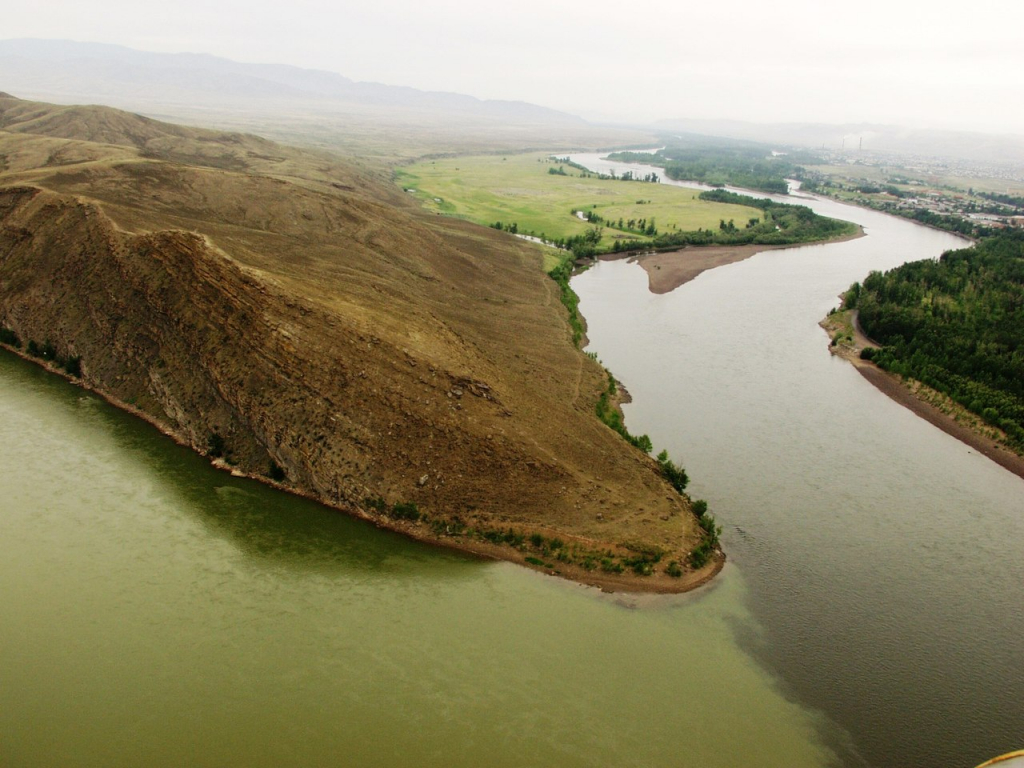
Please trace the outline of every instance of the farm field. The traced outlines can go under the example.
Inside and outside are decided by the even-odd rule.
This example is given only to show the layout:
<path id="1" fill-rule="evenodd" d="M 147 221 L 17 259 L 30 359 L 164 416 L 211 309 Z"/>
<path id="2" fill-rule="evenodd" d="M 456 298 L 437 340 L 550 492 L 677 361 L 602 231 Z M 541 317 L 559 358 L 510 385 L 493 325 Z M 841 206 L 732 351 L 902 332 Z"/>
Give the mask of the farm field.
<path id="1" fill-rule="evenodd" d="M 618 229 L 620 218 L 624 227 L 632 220 L 636 231 L 654 222 L 658 233 L 718 228 L 721 221 L 734 220 L 739 227 L 763 214 L 756 208 L 699 200 L 699 191 L 645 182 L 601 179 L 556 161 L 547 152 L 518 155 L 496 155 L 450 158 L 424 161 L 396 170 L 396 181 L 429 210 L 486 225 L 515 225 L 516 232 L 554 240 L 582 235 L 595 226 L 573 214 L 574 210 L 595 212 L 613 226 L 604 225 L 599 250 L 611 250 L 616 239 L 649 242 L 651 237 Z M 564 170 L 565 176 L 550 170 Z"/>

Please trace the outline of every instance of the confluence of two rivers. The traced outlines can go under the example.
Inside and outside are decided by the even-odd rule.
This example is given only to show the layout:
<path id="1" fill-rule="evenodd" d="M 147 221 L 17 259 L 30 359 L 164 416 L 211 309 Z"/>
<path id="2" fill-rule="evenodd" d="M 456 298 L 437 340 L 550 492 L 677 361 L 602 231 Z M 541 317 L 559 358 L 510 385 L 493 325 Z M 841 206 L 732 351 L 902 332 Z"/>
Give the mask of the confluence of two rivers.
<path id="1" fill-rule="evenodd" d="M 832 359 L 818 323 L 848 283 L 904 261 L 935 256 L 961 241 L 901 220 L 827 201 L 802 200 L 821 213 L 862 223 L 869 236 L 844 243 L 772 251 L 704 274 L 668 295 L 649 294 L 645 272 L 626 262 L 605 262 L 574 279 L 593 349 L 634 395 L 625 412 L 629 426 L 680 458 L 721 524 L 729 564 L 711 586 L 680 597 L 609 596 L 504 563 L 485 563 L 417 544 L 251 482 L 230 477 L 99 399 L 8 355 L 0 355 L 0 606 L 0 766 L 311 766 L 807 766 L 973 766 L 1024 741 L 1024 633 L 1021 480 L 886 399 L 842 360 Z M 577 161 L 602 171 L 597 156 L 576 156 Z"/>

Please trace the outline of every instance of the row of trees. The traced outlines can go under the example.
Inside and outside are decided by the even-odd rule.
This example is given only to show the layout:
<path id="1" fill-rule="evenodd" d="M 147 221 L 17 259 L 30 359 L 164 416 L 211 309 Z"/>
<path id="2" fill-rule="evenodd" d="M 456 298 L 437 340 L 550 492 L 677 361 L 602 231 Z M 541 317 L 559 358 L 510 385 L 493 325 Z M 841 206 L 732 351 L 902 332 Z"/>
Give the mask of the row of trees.
<path id="1" fill-rule="evenodd" d="M 1017 209 L 1024 209 L 1024 197 L 1001 193 L 994 193 L 979 191 L 976 193 L 979 197 Z"/>
<path id="2" fill-rule="evenodd" d="M 515 234 L 534 236 L 558 248 L 571 252 L 573 259 L 589 258 L 604 252 L 623 252 L 646 246 L 661 250 L 690 245 L 791 244 L 831 239 L 856 232 L 855 225 L 817 215 L 807 207 L 781 203 L 766 199 L 755 199 L 722 190 L 701 192 L 700 198 L 704 200 L 760 208 L 764 213 L 763 218 L 751 217 L 742 229 L 732 220 L 721 220 L 717 229 L 704 229 L 659 233 L 654 216 L 650 218 L 607 220 L 594 210 L 572 211 L 573 215 L 579 214 L 589 223 L 597 225 L 578 235 L 548 240 L 545 234 L 521 230 L 516 222 L 504 223 L 499 221 L 489 225 L 493 228 Z M 653 239 L 647 243 L 631 239 L 615 239 L 610 246 L 601 246 L 605 226 L 624 232 Z"/>
<path id="3" fill-rule="evenodd" d="M 846 306 L 859 309 L 859 319 L 866 333 L 884 346 L 864 354 L 883 368 L 920 381 L 945 394 L 1005 432 L 1015 449 L 1024 451 L 1024 232 L 1007 232 L 985 239 L 972 248 L 947 252 L 938 260 L 909 263 L 886 273 L 873 273 L 860 285 L 855 283 L 846 295 Z"/>
<path id="4" fill-rule="evenodd" d="M 718 230 L 679 231 L 660 235 L 653 240 L 656 248 L 687 245 L 791 244 L 831 239 L 854 233 L 857 227 L 851 223 L 820 216 L 807 207 L 775 202 L 768 199 L 751 198 L 723 190 L 713 190 L 700 193 L 701 200 L 760 208 L 764 213 L 763 219 L 750 218 L 744 228 L 737 227 L 733 221 L 721 221 Z"/>
<path id="5" fill-rule="evenodd" d="M 611 154 L 611 158 L 631 162 L 647 163 L 664 167 L 666 176 L 672 179 L 695 181 L 714 186 L 733 185 L 775 194 L 788 194 L 787 177 L 797 176 L 802 168 L 782 157 L 770 157 L 765 146 L 669 146 L 653 154 L 634 152 L 622 152 Z"/>
<path id="6" fill-rule="evenodd" d="M 580 215 L 589 223 L 604 225 L 622 231 L 652 237 L 658 234 L 655 217 L 635 219 L 626 219 L 620 216 L 617 220 L 607 220 L 595 211 L 591 209 L 581 211 L 573 210 L 573 215 Z"/>

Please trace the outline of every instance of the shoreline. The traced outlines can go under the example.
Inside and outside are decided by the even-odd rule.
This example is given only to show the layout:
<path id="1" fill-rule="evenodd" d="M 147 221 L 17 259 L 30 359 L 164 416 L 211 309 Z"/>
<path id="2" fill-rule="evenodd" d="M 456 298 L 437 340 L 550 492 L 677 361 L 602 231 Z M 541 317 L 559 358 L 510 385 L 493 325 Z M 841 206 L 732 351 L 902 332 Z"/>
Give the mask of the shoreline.
<path id="1" fill-rule="evenodd" d="M 503 561 L 552 577 L 599 589 L 603 592 L 625 594 L 682 594 L 698 588 L 712 580 L 724 567 L 726 556 L 721 550 L 716 550 L 706 565 L 694 571 L 686 570 L 680 578 L 673 578 L 662 572 L 646 576 L 637 575 L 629 572 L 613 573 L 596 570 L 590 572 L 577 564 L 561 563 L 554 567 L 538 566 L 525 560 L 531 553 L 466 536 L 441 536 L 433 534 L 427 524 L 374 515 L 357 506 L 344 506 L 332 504 L 299 487 L 280 483 L 266 476 L 246 472 L 218 458 L 211 458 L 195 449 L 185 437 L 146 412 L 113 396 L 82 378 L 72 376 L 48 361 L 28 355 L 24 350 L 0 342 L 0 349 L 101 398 L 117 410 L 142 420 L 177 444 L 192 451 L 216 470 L 226 472 L 236 477 L 258 482 L 279 491 L 308 500 L 330 511 L 344 514 L 426 545 L 457 552 L 482 560 Z M 608 542 L 591 541 L 552 529 L 554 533 L 571 542 L 580 542 L 602 547 L 613 546 Z"/>
<path id="2" fill-rule="evenodd" d="M 967 240 L 972 245 L 977 244 L 978 240 L 973 237 L 951 230 L 920 221 L 908 216 L 903 216 L 895 212 L 873 207 L 865 204 L 818 192 L 808 193 L 811 198 L 815 196 L 841 204 L 848 205 L 913 223 L 936 232 L 940 232 Z"/>
<path id="3" fill-rule="evenodd" d="M 844 242 L 866 236 L 862 226 L 858 225 L 857 232 L 834 239 L 792 244 L 763 244 L 692 246 L 670 251 L 641 254 L 601 254 L 598 259 L 604 261 L 626 259 L 639 264 L 647 272 L 650 292 L 659 295 L 669 293 L 694 279 L 705 271 L 745 260 L 761 252 Z"/>
<path id="4" fill-rule="evenodd" d="M 845 331 L 847 319 L 853 336 L 849 343 L 834 343 L 830 348 L 830 353 L 851 363 L 855 370 L 884 395 L 926 421 L 1024 480 L 1024 458 L 999 441 L 980 431 L 976 425 L 984 423 L 968 411 L 970 423 L 964 423 L 917 394 L 915 390 L 923 386 L 915 380 L 907 380 L 882 369 L 872 362 L 860 358 L 860 353 L 863 348 L 877 346 L 863 334 L 853 313 L 842 310 L 823 319 L 819 324 L 832 338 L 838 330 L 840 336 Z"/>

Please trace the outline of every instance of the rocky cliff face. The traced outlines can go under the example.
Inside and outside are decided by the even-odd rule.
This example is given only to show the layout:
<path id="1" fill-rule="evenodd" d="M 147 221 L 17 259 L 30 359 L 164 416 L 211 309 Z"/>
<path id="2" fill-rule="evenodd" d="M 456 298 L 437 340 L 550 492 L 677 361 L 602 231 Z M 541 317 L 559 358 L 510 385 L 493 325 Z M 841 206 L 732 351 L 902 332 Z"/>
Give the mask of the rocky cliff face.
<path id="1" fill-rule="evenodd" d="M 132 147 L 0 132 L 0 153 L 8 162 L 0 186 L 0 325 L 66 359 L 79 357 L 83 382 L 134 408 L 182 441 L 255 476 L 275 475 L 295 490 L 429 539 L 472 528 L 477 537 L 459 544 L 522 561 L 522 536 L 534 531 L 578 543 L 581 555 L 558 566 L 585 579 L 587 552 L 656 550 L 681 560 L 699 537 L 685 500 L 670 490 L 649 459 L 594 418 L 594 404 L 605 383 L 603 371 L 573 347 L 556 287 L 541 271 L 533 248 L 492 231 L 403 209 L 399 196 L 364 173 L 284 150 L 272 173 L 197 166 L 144 156 Z M 415 504 L 428 521 L 395 520 L 394 505 Z M 115 133 L 122 114 L 104 115 L 104 137 Z M 498 542 L 496 530 L 518 533 Z M 665 589 L 683 583 L 663 577 Z"/>

